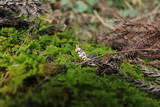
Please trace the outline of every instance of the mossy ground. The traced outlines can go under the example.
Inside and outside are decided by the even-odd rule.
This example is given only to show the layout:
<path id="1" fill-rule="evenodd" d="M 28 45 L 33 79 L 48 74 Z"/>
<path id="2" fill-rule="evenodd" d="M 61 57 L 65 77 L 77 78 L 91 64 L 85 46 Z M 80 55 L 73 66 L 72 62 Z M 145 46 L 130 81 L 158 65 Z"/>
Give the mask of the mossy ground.
<path id="1" fill-rule="evenodd" d="M 44 34 L 40 34 L 39 31 L 47 27 L 42 23 L 40 29 L 35 31 L 30 34 L 28 29 L 5 28 L 0 29 L 0 72 L 1 78 L 0 85 L 0 106 L 5 107 L 38 107 L 36 106 L 45 107 L 62 107 L 66 106 L 71 107 L 113 107 L 160 107 L 160 102 L 157 97 L 154 96 L 138 89 L 124 79 L 118 76 L 114 75 L 108 75 L 98 76 L 95 72 L 96 68 L 86 67 L 81 67 L 78 62 L 81 60 L 75 52 L 75 47 L 78 43 L 87 53 L 95 53 L 99 55 L 102 54 L 113 51 L 111 48 L 103 46 L 98 44 L 92 43 L 90 41 L 82 43 L 78 42 L 77 36 L 69 30 L 62 32 L 58 32 L 52 35 Z M 144 75 L 141 72 L 138 67 L 137 67 L 125 62 L 120 69 L 128 75 L 133 77 L 136 79 L 145 79 Z"/>

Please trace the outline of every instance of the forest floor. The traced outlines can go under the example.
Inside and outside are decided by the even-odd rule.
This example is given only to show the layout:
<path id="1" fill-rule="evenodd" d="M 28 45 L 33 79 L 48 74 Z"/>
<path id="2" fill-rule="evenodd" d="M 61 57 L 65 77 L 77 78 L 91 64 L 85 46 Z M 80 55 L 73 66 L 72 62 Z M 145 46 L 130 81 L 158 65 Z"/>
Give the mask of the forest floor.
<path id="1" fill-rule="evenodd" d="M 16 6 L 14 1 L 10 1 L 9 3 L 3 2 L 0 5 L 0 88 L 0 107 L 36 107 L 46 107 L 102 107 L 160 107 L 160 39 L 160 2 L 156 0 L 151 2 L 146 0 L 126 0 L 126 2 L 115 0 L 91 0 L 85 1 L 67 0 L 53 1 L 48 4 L 48 2 L 44 4 L 45 8 L 37 3 L 28 3 L 24 5 L 21 0 Z"/>

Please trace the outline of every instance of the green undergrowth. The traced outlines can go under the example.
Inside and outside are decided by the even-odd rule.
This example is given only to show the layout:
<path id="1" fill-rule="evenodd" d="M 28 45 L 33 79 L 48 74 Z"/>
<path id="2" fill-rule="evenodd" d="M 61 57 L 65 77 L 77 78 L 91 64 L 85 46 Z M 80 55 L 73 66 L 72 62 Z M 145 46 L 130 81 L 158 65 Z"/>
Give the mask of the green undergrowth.
<path id="1" fill-rule="evenodd" d="M 121 64 L 121 71 L 124 72 L 126 77 L 131 77 L 137 80 L 142 80 L 147 79 L 147 77 L 146 79 L 143 73 L 140 68 L 140 67 L 133 65 L 127 62 L 125 62 Z"/>
<path id="2" fill-rule="evenodd" d="M 133 65 L 127 62 L 123 62 L 121 65 L 121 71 L 124 72 L 125 76 L 127 77 L 131 77 L 136 80 L 143 80 L 147 82 L 147 81 L 153 84 L 158 85 L 160 84 L 160 82 L 158 81 L 155 80 L 157 79 L 149 77 L 144 74 L 141 67 L 143 67 L 141 66 L 139 66 Z M 149 70 L 149 71 L 160 72 L 160 71 L 152 67 L 148 66 L 143 66 L 145 68 Z"/>
<path id="3" fill-rule="evenodd" d="M 31 29 L 27 29 L 5 28 L 0 29 L 0 95 L 0 106 L 4 107 L 62 107 L 66 106 L 71 107 L 113 107 L 159 107 L 160 103 L 158 99 L 155 98 L 151 95 L 134 87 L 134 86 L 121 77 L 113 75 L 108 75 L 98 76 L 95 72 L 97 68 L 85 67 L 81 67 L 79 63 L 81 59 L 80 59 L 75 51 L 75 47 L 78 43 L 87 53 L 94 53 L 98 55 L 114 51 L 110 48 L 97 44 L 89 42 L 82 43 L 78 42 L 78 35 L 73 34 L 72 31 L 68 30 L 61 32 L 54 32 L 54 34 L 44 34 L 38 33 L 46 27 L 42 22 L 39 29 L 31 32 Z M 125 71 L 127 75 L 132 76 L 137 79 L 144 79 L 144 77 L 139 70 L 139 69 L 127 63 L 123 63 L 121 68 L 124 73 Z"/>

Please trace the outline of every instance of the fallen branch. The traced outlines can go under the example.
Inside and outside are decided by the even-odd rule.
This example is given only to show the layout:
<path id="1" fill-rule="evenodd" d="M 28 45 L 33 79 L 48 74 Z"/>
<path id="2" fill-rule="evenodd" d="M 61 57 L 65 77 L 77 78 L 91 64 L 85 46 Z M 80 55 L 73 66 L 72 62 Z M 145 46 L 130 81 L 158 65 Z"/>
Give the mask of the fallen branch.
<path id="1" fill-rule="evenodd" d="M 160 49 L 131 49 L 129 50 L 117 52 L 108 52 L 105 54 L 94 57 L 89 59 L 82 62 L 80 63 L 82 64 L 86 63 L 86 62 L 94 60 L 98 58 L 99 58 L 110 55 L 113 54 L 111 55 L 115 54 L 119 54 L 124 55 L 124 53 L 127 53 L 139 51 L 160 51 Z"/>
<path id="2" fill-rule="evenodd" d="M 114 27 L 112 27 L 105 23 L 105 22 L 100 16 L 97 11 L 94 11 L 94 13 L 97 18 L 101 23 L 101 24 L 107 28 L 108 30 L 113 31 L 115 30 Z"/>

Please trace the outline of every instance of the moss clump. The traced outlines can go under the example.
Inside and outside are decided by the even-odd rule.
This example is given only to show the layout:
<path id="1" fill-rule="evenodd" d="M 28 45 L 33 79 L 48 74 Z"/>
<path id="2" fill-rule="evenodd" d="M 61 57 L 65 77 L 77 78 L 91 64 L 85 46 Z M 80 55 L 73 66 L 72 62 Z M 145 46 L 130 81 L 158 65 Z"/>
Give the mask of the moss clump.
<path id="1" fill-rule="evenodd" d="M 30 35 L 29 30 L 25 29 L 6 28 L 2 28 L 0 31 L 0 40 L 3 40 L 0 43 L 0 68 L 1 72 L 0 91 L 0 106 L 7 107 L 14 106 L 19 107 L 28 106 L 32 107 L 39 106 L 45 107 L 44 106 L 84 106 L 93 107 L 106 106 L 125 107 L 123 106 L 132 107 L 149 107 L 151 106 L 156 107 L 160 106 L 160 102 L 156 98 L 152 97 L 147 93 L 139 90 L 134 87 L 122 78 L 112 75 L 97 76 L 94 72 L 95 72 L 96 68 L 86 67 L 81 67 L 77 61 L 80 60 L 78 56 L 75 52 L 75 45 L 78 44 L 89 53 L 101 54 L 112 51 L 111 48 L 103 46 L 88 42 L 83 44 L 77 41 L 77 35 L 74 35 L 71 31 L 67 30 L 63 32 L 56 32 L 53 34 L 39 34 L 39 30 L 37 30 Z M 128 64 L 124 63 L 122 70 L 128 72 L 136 72 L 129 75 L 134 75 L 135 78 L 139 78 L 143 79 L 143 76 L 139 76 L 139 74 L 135 68 Z M 41 30 L 46 29 L 45 25 L 40 24 Z M 127 68 L 123 67 L 127 66 Z"/>
<path id="2" fill-rule="evenodd" d="M 146 79 L 143 77 L 145 77 L 143 73 L 140 68 L 127 62 L 124 62 L 121 66 L 121 71 L 125 73 L 126 76 L 129 76 L 137 80 L 137 79 L 141 80 Z"/>

